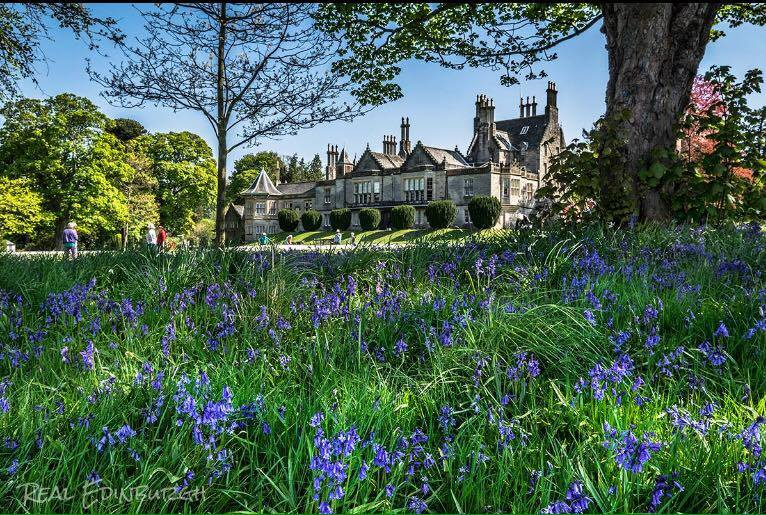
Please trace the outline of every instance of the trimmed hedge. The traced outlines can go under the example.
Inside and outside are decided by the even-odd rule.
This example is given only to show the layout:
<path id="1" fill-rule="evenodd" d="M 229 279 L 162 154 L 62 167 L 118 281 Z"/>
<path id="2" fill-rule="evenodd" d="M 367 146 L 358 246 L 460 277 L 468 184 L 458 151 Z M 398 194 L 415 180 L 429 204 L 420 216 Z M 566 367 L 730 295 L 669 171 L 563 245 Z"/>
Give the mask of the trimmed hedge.
<path id="1" fill-rule="evenodd" d="M 368 231 L 374 230 L 378 228 L 380 224 L 381 220 L 381 214 L 379 210 L 374 208 L 365 208 L 359 211 L 359 221 L 360 225 L 363 230 Z"/>
<path id="2" fill-rule="evenodd" d="M 296 230 L 299 224 L 300 220 L 300 216 L 297 210 L 293 209 L 286 208 L 281 210 L 277 213 L 279 225 L 282 231 L 287 232 L 292 232 Z"/>
<path id="3" fill-rule="evenodd" d="M 322 222 L 322 216 L 318 211 L 314 210 L 309 210 L 304 212 L 301 216 L 301 222 L 303 226 L 304 231 L 314 231 L 318 230 L 321 226 Z"/>
<path id="4" fill-rule="evenodd" d="M 455 221 L 457 214 L 457 210 L 455 204 L 450 200 L 443 200 L 439 201 L 435 201 L 428 204 L 425 210 L 425 215 L 431 228 L 436 229 L 442 229 L 450 227 Z"/>
<path id="5" fill-rule="evenodd" d="M 468 205 L 469 214 L 473 225 L 479 229 L 486 229 L 494 227 L 498 220 L 501 213 L 501 204 L 498 198 L 491 196 L 477 196 L 472 198 Z"/>
<path id="6" fill-rule="evenodd" d="M 393 208 L 391 212 L 391 224 L 393 228 L 399 230 L 413 228 L 415 217 L 415 209 L 413 206 L 405 205 L 401 205 Z"/>
<path id="7" fill-rule="evenodd" d="M 330 221 L 331 227 L 335 230 L 347 231 L 351 224 L 351 210 L 347 208 L 342 209 L 335 209 L 330 212 Z"/>

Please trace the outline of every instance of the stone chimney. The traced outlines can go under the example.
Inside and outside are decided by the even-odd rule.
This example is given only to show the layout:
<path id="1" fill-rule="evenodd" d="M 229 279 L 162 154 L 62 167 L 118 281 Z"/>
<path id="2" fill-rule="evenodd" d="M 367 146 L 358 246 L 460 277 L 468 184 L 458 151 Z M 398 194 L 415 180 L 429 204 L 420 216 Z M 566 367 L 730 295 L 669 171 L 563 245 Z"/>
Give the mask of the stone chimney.
<path id="1" fill-rule="evenodd" d="M 519 118 L 524 118 L 524 104 L 523 97 L 520 97 L 520 102 L 519 107 L 520 111 L 519 112 Z"/>
<path id="2" fill-rule="evenodd" d="M 327 155 L 326 180 L 331 180 L 335 179 L 336 175 L 336 167 L 337 163 L 338 155 L 337 145 L 335 146 L 328 144 Z"/>
<path id="3" fill-rule="evenodd" d="M 536 116 L 536 114 L 537 104 L 536 99 L 534 95 L 532 98 L 532 116 Z"/>
<path id="4" fill-rule="evenodd" d="M 409 133 L 410 127 L 409 119 L 403 117 L 400 128 L 401 128 L 401 137 L 399 145 L 399 156 L 405 158 L 411 153 L 411 146 L 410 137 Z"/>
<path id="5" fill-rule="evenodd" d="M 531 115 L 531 104 L 529 100 L 529 96 L 527 96 L 525 108 L 526 110 L 526 117 L 532 116 Z"/>
<path id="6" fill-rule="evenodd" d="M 558 122 L 557 95 L 557 91 L 555 82 L 548 81 L 548 86 L 546 90 L 547 98 L 545 110 L 545 113 L 549 120 L 553 122 Z"/>
<path id="7" fill-rule="evenodd" d="M 396 140 L 395 136 L 391 135 L 384 135 L 383 142 L 383 153 L 387 155 L 392 155 L 396 154 Z"/>

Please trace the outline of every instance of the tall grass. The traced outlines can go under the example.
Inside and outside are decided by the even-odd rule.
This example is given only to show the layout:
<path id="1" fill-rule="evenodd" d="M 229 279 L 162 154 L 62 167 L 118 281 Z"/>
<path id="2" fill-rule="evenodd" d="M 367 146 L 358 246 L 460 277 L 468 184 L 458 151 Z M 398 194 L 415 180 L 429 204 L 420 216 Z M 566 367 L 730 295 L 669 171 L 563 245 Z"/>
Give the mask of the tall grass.
<path id="1" fill-rule="evenodd" d="M 611 231 L 596 227 L 576 227 L 541 233 L 498 233 L 457 246 L 433 242 L 387 252 L 364 249 L 331 254 L 200 250 L 153 256 L 137 253 L 83 255 L 76 261 L 0 256 L 0 378 L 8 381 L 0 393 L 8 408 L 0 411 L 0 476 L 0 505 L 4 511 L 67 512 L 337 511 L 530 512 L 573 508 L 567 493 L 573 483 L 581 485 L 588 511 L 762 512 L 758 425 L 749 441 L 738 436 L 765 412 L 764 335 L 766 237 L 750 229 L 709 230 L 649 227 L 636 231 Z M 615 437 L 612 449 L 605 425 L 662 443 L 637 472 L 624 469 L 617 458 L 624 438 Z M 120 498 L 115 492 L 133 487 L 202 492 L 189 501 L 162 494 Z M 322 436 L 339 445 L 352 427 L 360 437 L 342 454 L 323 454 Z M 184 412 L 182 390 L 195 397 L 198 421 Z M 329 487 L 321 471 L 332 464 L 343 479 Z M 701 343 L 716 344 L 725 361 L 716 366 Z M 376 460 L 378 450 L 403 453 L 386 467 Z M 136 432 L 121 444 L 116 432 L 126 425 Z M 663 474 L 682 485 L 658 491 Z M 81 298 L 71 289 L 96 281 Z M 633 368 L 612 366 L 629 355 Z M 204 371 L 210 386 L 193 387 Z M 428 441 L 413 444 L 416 428 Z M 94 347 L 92 366 L 87 360 L 89 342 Z M 113 439 L 99 448 L 105 430 Z M 710 403 L 712 415 L 699 414 Z M 226 405 L 225 386 L 233 397 Z"/>

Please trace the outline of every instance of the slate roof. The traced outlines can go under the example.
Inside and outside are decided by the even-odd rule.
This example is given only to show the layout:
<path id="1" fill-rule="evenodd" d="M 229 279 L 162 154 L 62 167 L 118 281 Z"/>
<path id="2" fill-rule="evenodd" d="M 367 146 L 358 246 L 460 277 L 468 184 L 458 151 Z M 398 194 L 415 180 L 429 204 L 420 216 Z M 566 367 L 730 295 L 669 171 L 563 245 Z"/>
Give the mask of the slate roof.
<path id="1" fill-rule="evenodd" d="M 540 115 L 499 121 L 495 122 L 497 131 L 502 131 L 507 133 L 511 144 L 517 148 L 521 148 L 522 142 L 527 142 L 529 148 L 540 147 L 548 121 L 547 115 Z M 525 134 L 520 134 L 525 126 L 529 127 Z"/>
<path id="2" fill-rule="evenodd" d="M 438 148 L 423 145 L 424 149 L 434 161 L 435 163 L 440 165 L 442 163 L 446 160 L 447 168 L 456 168 L 469 167 L 470 165 L 458 151 Z"/>
<path id="3" fill-rule="evenodd" d="M 251 187 L 241 193 L 241 195 L 245 195 L 249 196 L 254 195 L 280 195 L 281 193 L 275 186 L 266 172 L 262 169 L 258 177 Z"/>
<path id="4" fill-rule="evenodd" d="M 241 219 L 244 215 L 244 205 L 238 205 L 231 203 L 230 202 L 230 207 L 232 207 Z"/>
<path id="5" fill-rule="evenodd" d="M 385 154 L 380 152 L 376 152 L 370 151 L 370 153 L 373 158 L 384 170 L 388 169 L 397 168 L 401 167 L 405 160 L 405 159 L 398 155 L 393 155 Z"/>
<path id="6" fill-rule="evenodd" d="M 315 181 L 310 181 L 306 182 L 285 183 L 277 185 L 277 187 L 282 196 L 313 196 L 313 192 L 317 184 Z"/>

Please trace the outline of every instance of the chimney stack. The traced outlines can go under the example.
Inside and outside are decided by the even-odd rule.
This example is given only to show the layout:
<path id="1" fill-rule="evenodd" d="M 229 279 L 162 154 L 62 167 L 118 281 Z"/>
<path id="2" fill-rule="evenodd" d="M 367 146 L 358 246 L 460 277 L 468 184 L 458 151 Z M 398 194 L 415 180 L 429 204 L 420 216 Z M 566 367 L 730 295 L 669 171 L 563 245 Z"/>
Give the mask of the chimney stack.
<path id="1" fill-rule="evenodd" d="M 555 82 L 548 81 L 548 87 L 546 91 L 547 95 L 547 103 L 546 108 L 557 107 L 557 91 Z"/>
<path id="2" fill-rule="evenodd" d="M 524 106 L 523 97 L 520 97 L 520 102 L 519 106 L 520 112 L 519 118 L 524 118 Z"/>
<path id="3" fill-rule="evenodd" d="M 398 155 L 404 159 L 411 151 L 411 146 L 409 136 L 409 132 L 410 126 L 408 117 L 402 117 L 401 126 L 400 125 L 401 133 L 401 137 L 399 145 L 399 150 Z"/>
<path id="4" fill-rule="evenodd" d="M 533 96 L 532 99 L 532 116 L 536 116 L 536 112 L 537 104 L 535 96 Z"/>
<path id="5" fill-rule="evenodd" d="M 526 117 L 529 117 L 531 114 L 531 104 L 529 101 L 529 97 L 527 96 L 525 108 L 526 110 Z"/>

